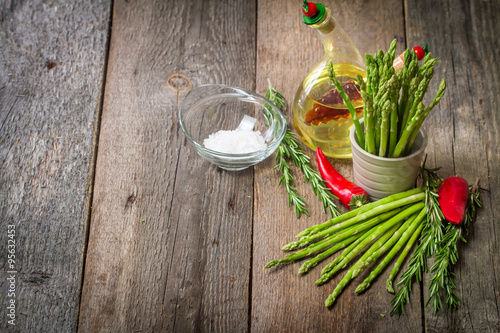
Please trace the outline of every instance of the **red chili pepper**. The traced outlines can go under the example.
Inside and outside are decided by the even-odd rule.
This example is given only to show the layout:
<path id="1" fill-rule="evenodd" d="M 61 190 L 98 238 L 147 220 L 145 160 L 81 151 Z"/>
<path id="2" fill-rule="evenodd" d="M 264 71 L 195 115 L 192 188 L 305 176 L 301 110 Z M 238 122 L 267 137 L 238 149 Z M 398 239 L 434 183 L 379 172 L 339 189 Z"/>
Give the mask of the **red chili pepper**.
<path id="1" fill-rule="evenodd" d="M 467 181 L 460 177 L 450 177 L 445 179 L 440 188 L 438 194 L 439 196 L 438 201 L 442 212 L 444 216 L 450 223 L 457 224 L 461 224 L 465 215 L 467 207 L 469 195 L 469 187 Z"/>
<path id="2" fill-rule="evenodd" d="M 365 204 L 369 203 L 369 197 L 365 190 L 344 178 L 340 173 L 338 173 L 330 163 L 319 147 L 316 150 L 316 154 L 319 170 L 322 177 L 325 181 L 327 186 L 331 189 L 332 193 L 337 196 L 342 204 L 349 209 L 355 209 Z"/>
<path id="3" fill-rule="evenodd" d="M 317 13 L 317 7 L 315 3 L 304 1 L 303 10 L 302 10 L 304 15 L 308 17 L 312 17 L 316 15 Z"/>

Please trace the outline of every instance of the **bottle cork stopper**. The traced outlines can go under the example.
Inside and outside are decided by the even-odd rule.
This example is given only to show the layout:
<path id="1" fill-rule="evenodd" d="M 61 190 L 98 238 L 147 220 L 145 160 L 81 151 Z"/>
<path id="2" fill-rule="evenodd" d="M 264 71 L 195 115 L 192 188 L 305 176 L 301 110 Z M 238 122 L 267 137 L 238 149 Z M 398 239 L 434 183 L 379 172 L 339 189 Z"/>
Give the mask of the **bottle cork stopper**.
<path id="1" fill-rule="evenodd" d="M 329 33 L 335 29 L 335 22 L 332 16 L 328 14 L 323 22 L 320 23 L 318 28 L 317 28 L 320 32 L 324 34 L 328 34 Z"/>

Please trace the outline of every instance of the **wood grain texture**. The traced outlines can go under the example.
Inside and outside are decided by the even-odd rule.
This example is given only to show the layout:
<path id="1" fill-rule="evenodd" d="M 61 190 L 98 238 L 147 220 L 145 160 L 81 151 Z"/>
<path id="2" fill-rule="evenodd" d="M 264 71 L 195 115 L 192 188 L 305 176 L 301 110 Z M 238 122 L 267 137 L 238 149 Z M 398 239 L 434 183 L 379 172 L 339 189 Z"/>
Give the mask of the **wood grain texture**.
<path id="1" fill-rule="evenodd" d="M 1 1 L 0 6 L 0 134 L 0 224 L 2 233 L 0 247 L 0 288 L 1 310 L 0 331 L 5 332 L 70 332 L 76 330 L 83 268 L 83 261 L 93 176 L 94 152 L 103 81 L 110 12 L 110 1 Z M 16 326 L 8 326 L 6 317 L 7 297 L 7 225 L 16 225 Z"/>
<path id="2" fill-rule="evenodd" d="M 280 249 L 284 244 L 294 240 L 294 235 L 307 227 L 324 221 L 329 217 L 322 213 L 319 201 L 313 194 L 309 185 L 297 176 L 297 187 L 300 194 L 304 196 L 309 204 L 311 215 L 298 220 L 288 206 L 285 190 L 277 185 L 279 178 L 276 170 L 271 170 L 275 162 L 271 159 L 256 167 L 254 242 L 252 291 L 252 330 L 259 332 L 273 331 L 294 332 L 351 332 L 403 331 L 416 332 L 422 330 L 419 288 L 415 288 L 415 296 L 404 320 L 389 316 L 391 295 L 385 289 L 385 279 L 390 269 L 361 297 L 353 293 L 356 287 L 369 273 L 369 269 L 346 288 L 331 310 L 324 308 L 324 301 L 347 271 L 340 272 L 333 281 L 319 288 L 314 283 L 326 263 L 322 263 L 305 276 L 298 276 L 299 263 L 268 270 L 263 268 L 268 261 L 284 256 Z M 323 47 L 313 30 L 302 24 L 299 4 L 287 1 L 276 1 L 271 7 L 261 0 L 258 7 L 257 66 L 257 91 L 264 92 L 267 86 L 267 79 L 288 98 L 290 108 L 298 85 L 323 54 Z M 331 9 L 332 13 L 363 54 L 368 52 L 373 53 L 381 49 L 386 50 L 393 38 L 398 37 L 402 42 L 397 51 L 404 50 L 404 23 L 402 2 L 396 1 L 382 2 L 362 1 L 324 1 L 325 5 Z M 351 160 L 331 160 L 334 166 L 348 178 L 352 180 Z M 313 151 L 306 148 L 309 155 L 315 168 L 316 164 Z M 280 20 L 275 18 L 274 8 L 281 8 Z M 287 110 L 287 118 L 291 121 L 291 110 Z M 296 175 L 301 175 L 295 170 Z"/>
<path id="3" fill-rule="evenodd" d="M 499 97 L 500 67 L 498 61 L 500 54 L 498 35 L 500 24 L 497 19 L 500 8 L 498 1 L 407 1 L 407 28 L 408 38 L 417 44 L 428 42 L 433 55 L 442 61 L 435 66 L 437 78 L 446 78 L 448 86 L 446 94 L 438 108 L 430 115 L 425 124 L 430 140 L 427 150 L 433 166 L 442 166 L 441 177 L 458 175 L 473 183 L 478 176 L 483 187 L 492 191 L 483 193 L 484 206 L 471 230 L 467 244 L 460 244 L 459 251 L 460 259 L 455 269 L 457 293 L 462 299 L 457 312 L 451 312 L 444 308 L 435 317 L 429 305 L 425 313 L 425 327 L 428 332 L 500 332 L 500 308 L 498 302 L 500 290 L 500 246 L 499 242 L 500 228 L 498 221 L 500 214 L 498 188 L 500 181 L 500 156 L 498 148 L 500 141 L 498 105 Z M 434 95 L 440 80 L 434 79 L 429 91 Z M 428 297 L 428 275 L 425 282 L 424 297 Z"/>
<path id="4" fill-rule="evenodd" d="M 84 281 L 79 328 L 83 332 L 102 332 L 165 331 L 172 332 L 231 331 L 245 332 L 248 328 L 252 225 L 253 169 L 237 173 L 221 171 L 198 156 L 184 137 L 178 123 L 178 106 L 189 87 L 210 83 L 223 83 L 253 90 L 255 73 L 255 3 L 226 1 L 115 1 L 113 17 L 113 28 L 103 111 L 87 262 Z"/>

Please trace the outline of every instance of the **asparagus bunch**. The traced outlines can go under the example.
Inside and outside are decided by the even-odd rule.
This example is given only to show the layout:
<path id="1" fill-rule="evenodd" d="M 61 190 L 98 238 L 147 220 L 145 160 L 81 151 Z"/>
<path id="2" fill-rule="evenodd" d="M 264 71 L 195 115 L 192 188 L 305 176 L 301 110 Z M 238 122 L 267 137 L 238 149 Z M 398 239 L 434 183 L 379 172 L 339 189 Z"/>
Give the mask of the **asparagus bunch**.
<path id="1" fill-rule="evenodd" d="M 322 224 L 311 227 L 298 234 L 299 240 L 285 245 L 282 249 L 286 251 L 297 250 L 281 259 L 273 260 L 266 264 L 266 268 L 289 263 L 314 255 L 299 268 L 299 274 L 304 274 L 323 261 L 339 251 L 343 250 L 340 255 L 323 269 L 321 277 L 315 283 L 319 285 L 324 284 L 332 278 L 341 270 L 347 267 L 354 258 L 363 253 L 361 257 L 350 269 L 326 302 L 326 306 L 331 306 L 347 284 L 386 252 L 391 250 L 385 259 L 384 268 L 392 258 L 407 242 L 414 232 L 420 232 L 419 227 L 424 219 L 426 210 L 426 194 L 424 188 L 418 188 L 396 194 L 366 205 L 329 220 Z M 379 266 L 372 274 L 370 282 L 382 271 L 383 267 Z M 369 283 L 365 281 L 363 290 L 369 287 Z"/>
<path id="2" fill-rule="evenodd" d="M 418 61 L 416 53 L 408 49 L 404 53 L 404 67 L 396 73 L 393 65 L 396 47 L 396 38 L 391 44 L 386 54 L 381 50 L 374 55 L 366 54 L 366 82 L 359 74 L 356 79 L 360 85 L 360 92 L 364 102 L 363 116 L 365 121 L 362 128 L 356 114 L 351 112 L 356 130 L 358 142 L 367 152 L 382 157 L 390 157 L 395 158 L 409 155 L 415 139 L 423 122 L 430 112 L 440 101 L 446 91 L 446 82 L 443 78 L 434 99 L 427 107 L 422 103 L 434 73 L 434 66 L 439 59 L 432 59 L 430 52 L 425 56 L 420 67 Z M 330 78 L 348 107 L 351 103 L 335 76 L 331 62 L 328 67 Z"/>
<path id="3" fill-rule="evenodd" d="M 413 282 L 421 282 L 424 272 L 428 272 L 427 261 L 432 255 L 436 258 L 431 270 L 432 275 L 428 304 L 432 304 L 435 312 L 441 308 L 440 290 L 444 289 L 448 308 L 455 309 L 459 300 L 455 290 L 451 268 L 458 258 L 457 245 L 468 225 L 473 220 L 476 211 L 482 204 L 477 184 L 471 190 L 470 205 L 473 208 L 468 210 L 464 229 L 450 224 L 446 229 L 443 224 L 444 218 L 437 201 L 437 192 L 442 181 L 435 172 L 439 169 L 425 168 L 425 160 L 420 169 L 421 187 L 396 194 L 358 208 L 320 224 L 308 228 L 296 235 L 299 239 L 284 246 L 283 251 L 298 250 L 279 259 L 268 262 L 266 268 L 289 263 L 312 256 L 309 260 L 305 261 L 299 269 L 299 274 L 307 273 L 321 262 L 342 250 L 340 254 L 323 268 L 316 284 L 321 285 L 329 281 L 339 272 L 351 266 L 329 296 L 325 301 L 326 308 L 332 306 L 345 287 L 371 265 L 379 261 L 364 281 L 357 286 L 356 293 L 361 293 L 367 290 L 375 279 L 380 275 L 394 258 L 399 255 L 386 281 L 387 291 L 394 293 L 393 282 L 403 263 L 418 240 L 420 241 L 409 261 L 409 266 L 397 284 L 400 288 L 391 301 L 393 306 L 391 314 L 396 313 L 399 317 L 403 312 L 404 307 L 408 302 Z"/>

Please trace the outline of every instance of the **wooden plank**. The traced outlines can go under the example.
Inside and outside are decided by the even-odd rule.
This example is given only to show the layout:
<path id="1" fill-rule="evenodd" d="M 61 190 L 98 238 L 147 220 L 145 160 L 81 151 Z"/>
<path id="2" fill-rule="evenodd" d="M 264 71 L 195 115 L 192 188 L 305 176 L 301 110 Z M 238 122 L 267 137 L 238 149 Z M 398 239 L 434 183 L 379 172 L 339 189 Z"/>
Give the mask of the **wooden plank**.
<path id="1" fill-rule="evenodd" d="M 83 269 L 83 261 L 93 177 L 95 148 L 110 17 L 110 1 L 73 1 L 69 3 L 62 1 L 4 1 L 0 7 L 0 50 L 0 164 L 0 219 L 2 227 L 2 240 L 0 244 L 0 293 L 2 301 L 0 332 L 70 332 L 76 330 Z M 15 262 L 11 268 L 7 261 L 7 230 L 15 230 Z M 7 309 L 10 300 L 15 300 L 15 326 L 8 324 Z M 7 295 L 11 285 L 6 281 L 12 274 L 15 278 L 15 299 Z"/>
<path id="2" fill-rule="evenodd" d="M 420 303 L 417 295 L 408 309 L 404 321 L 389 316 L 391 295 L 385 289 L 385 278 L 389 270 L 362 296 L 358 296 L 353 292 L 358 283 L 349 285 L 331 310 L 324 308 L 324 301 L 345 273 L 341 273 L 330 283 L 320 288 L 314 285 L 325 262 L 304 276 L 298 276 L 298 263 L 282 268 L 267 270 L 263 268 L 266 262 L 284 255 L 280 250 L 281 246 L 293 240 L 297 233 L 308 226 L 322 222 L 328 218 L 321 210 L 318 199 L 313 196 L 309 185 L 297 175 L 297 185 L 299 193 L 304 196 L 309 204 L 311 215 L 297 220 L 291 208 L 287 207 L 287 199 L 284 189 L 278 186 L 278 175 L 272 168 L 275 161 L 269 160 L 256 167 L 256 203 L 255 210 L 252 297 L 252 330 L 259 331 L 333 332 L 402 331 L 416 332 L 422 330 Z M 287 1 L 275 1 L 271 7 L 264 0 L 258 5 L 257 90 L 263 92 L 267 86 L 267 77 L 288 98 L 290 107 L 300 82 L 323 54 L 323 48 L 315 33 L 301 22 L 300 5 Z M 339 23 L 359 48 L 361 53 L 373 53 L 381 49 L 386 50 L 394 37 L 404 37 L 404 23 L 402 2 L 396 1 L 381 2 L 353 1 L 324 1 L 325 5 L 330 8 Z M 332 160 L 333 164 L 343 174 L 352 180 L 352 160 Z M 314 153 L 308 149 L 309 156 L 313 157 L 313 164 L 316 168 Z M 404 41 L 397 50 L 403 51 Z M 291 121 L 291 109 L 286 116 Z M 366 275 L 362 275 L 356 281 L 362 281 Z M 419 295 L 419 289 L 416 285 L 415 294 Z"/>
<path id="3" fill-rule="evenodd" d="M 468 238 L 468 243 L 459 245 L 460 259 L 454 271 L 457 294 L 462 298 L 458 311 L 450 312 L 445 307 L 435 317 L 430 306 L 425 311 L 425 325 L 427 331 L 473 332 L 491 332 L 500 330 L 500 309 L 498 303 L 500 292 L 498 277 L 500 273 L 500 245 L 497 238 L 500 233 L 498 221 L 500 214 L 498 188 L 500 181 L 500 156 L 498 148 L 500 142 L 498 109 L 499 99 L 498 95 L 500 71 L 497 33 L 500 27 L 497 17 L 500 10 L 499 3 L 494 1 L 407 1 L 408 22 L 407 29 L 409 39 L 417 44 L 428 42 L 433 55 L 442 59 L 436 67 L 435 78 L 445 77 L 448 84 L 447 92 L 440 105 L 427 120 L 425 125 L 430 138 L 428 150 L 433 165 L 442 167 L 441 177 L 456 175 L 463 177 L 470 183 L 474 183 L 476 177 L 480 177 L 482 186 L 492 191 L 483 193 L 484 205 Z M 434 80 L 429 90 L 434 93 L 437 89 L 438 80 Z M 427 275 L 424 298 L 428 297 L 428 279 Z"/>
<path id="4" fill-rule="evenodd" d="M 185 92 L 192 86 L 209 83 L 230 84 L 253 90 L 255 73 L 255 3 L 244 1 L 168 1 L 115 1 L 109 67 L 103 110 L 102 126 L 96 171 L 96 181 L 79 327 L 82 332 L 95 331 L 181 331 L 248 331 L 252 219 L 253 169 L 237 173 L 221 171 L 200 158 L 188 144 L 178 125 L 178 106 Z"/>

